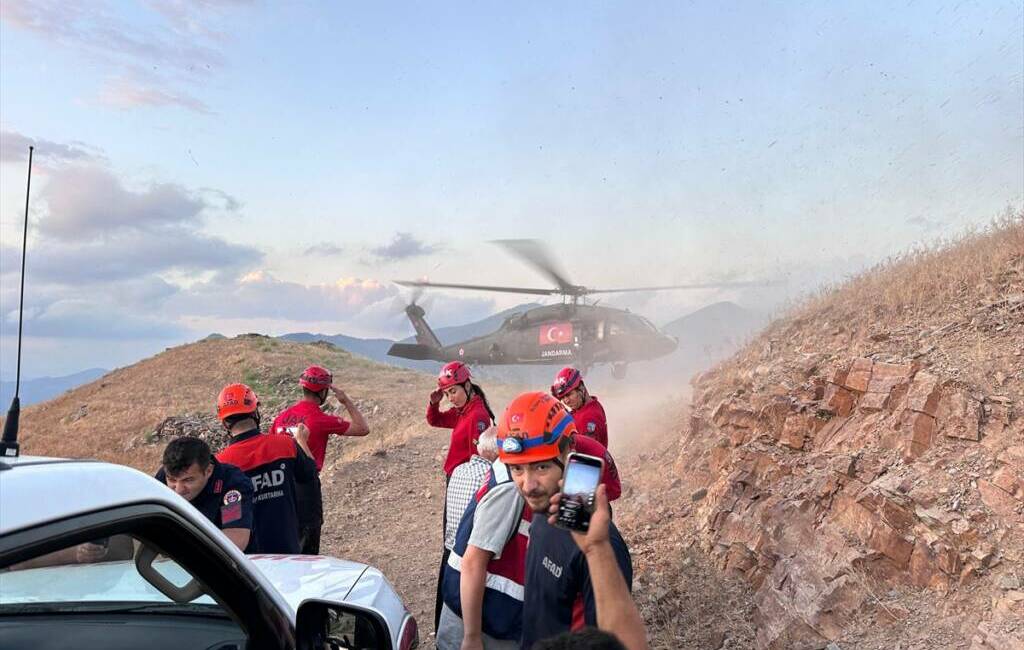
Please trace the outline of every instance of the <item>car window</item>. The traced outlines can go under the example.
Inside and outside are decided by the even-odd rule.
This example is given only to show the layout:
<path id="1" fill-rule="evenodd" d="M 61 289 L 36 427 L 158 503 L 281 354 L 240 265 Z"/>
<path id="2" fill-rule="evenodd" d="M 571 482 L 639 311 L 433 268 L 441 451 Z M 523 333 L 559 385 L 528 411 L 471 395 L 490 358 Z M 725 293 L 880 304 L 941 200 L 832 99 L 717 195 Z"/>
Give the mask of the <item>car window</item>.
<path id="1" fill-rule="evenodd" d="M 209 595 L 199 594 L 185 603 L 175 602 L 147 581 L 136 566 L 134 555 L 143 543 L 131 535 L 116 535 L 94 539 L 89 542 L 73 545 L 20 562 L 0 571 L 0 610 L 17 605 L 55 603 L 108 604 L 118 603 L 163 604 L 178 606 L 185 604 L 207 608 L 214 614 L 222 608 Z M 172 558 L 159 555 L 152 563 L 153 569 L 173 585 L 180 588 L 190 583 L 194 578 Z"/>

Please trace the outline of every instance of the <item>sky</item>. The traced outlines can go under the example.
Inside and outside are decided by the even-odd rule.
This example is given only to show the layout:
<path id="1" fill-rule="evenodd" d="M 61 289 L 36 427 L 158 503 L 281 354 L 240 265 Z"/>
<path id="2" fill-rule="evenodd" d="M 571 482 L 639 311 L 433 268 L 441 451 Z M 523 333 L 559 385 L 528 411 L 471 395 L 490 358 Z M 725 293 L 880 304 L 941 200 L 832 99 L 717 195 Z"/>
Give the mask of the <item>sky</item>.
<path id="1" fill-rule="evenodd" d="M 35 144 L 26 285 L 24 374 L 29 377 L 125 364 L 212 332 L 281 334 L 296 331 L 399 337 L 413 333 L 399 311 L 406 294 L 389 281 L 403 278 L 546 287 L 545 278 L 488 242 L 505 238 L 536 238 L 545 241 L 575 283 L 604 288 L 685 282 L 752 280 L 774 283 L 765 287 L 606 297 L 604 303 L 633 308 L 660 324 L 714 301 L 733 300 L 754 310 L 777 311 L 807 292 L 893 255 L 977 228 L 1024 203 L 1024 19 L 1020 2 L 899 2 L 278 3 L 240 0 L 89 2 L 3 0 L 0 17 L 0 376 L 13 376 L 27 147 Z M 527 298 L 476 293 L 434 292 L 427 318 L 437 327 L 475 320 Z"/>

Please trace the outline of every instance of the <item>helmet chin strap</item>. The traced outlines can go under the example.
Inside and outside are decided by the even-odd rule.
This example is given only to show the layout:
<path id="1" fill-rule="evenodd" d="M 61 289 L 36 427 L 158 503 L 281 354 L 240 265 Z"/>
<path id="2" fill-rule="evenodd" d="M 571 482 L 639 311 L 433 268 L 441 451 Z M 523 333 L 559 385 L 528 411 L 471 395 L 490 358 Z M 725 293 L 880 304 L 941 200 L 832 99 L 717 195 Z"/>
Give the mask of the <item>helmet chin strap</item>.
<path id="1" fill-rule="evenodd" d="M 328 397 L 328 390 L 329 389 L 325 388 L 318 393 L 319 405 L 322 406 L 326 401 Z"/>

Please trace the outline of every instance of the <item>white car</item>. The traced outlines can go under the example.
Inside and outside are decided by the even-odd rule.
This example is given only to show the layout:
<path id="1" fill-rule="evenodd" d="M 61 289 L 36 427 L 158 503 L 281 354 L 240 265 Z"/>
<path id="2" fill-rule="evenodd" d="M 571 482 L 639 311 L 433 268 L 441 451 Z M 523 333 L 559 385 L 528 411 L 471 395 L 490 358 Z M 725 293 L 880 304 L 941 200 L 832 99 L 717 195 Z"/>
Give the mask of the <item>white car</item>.
<path id="1" fill-rule="evenodd" d="M 115 650 L 144 647 L 150 650 L 335 649 L 343 648 L 407 650 L 418 645 L 417 623 L 382 573 L 367 565 L 320 556 L 244 555 L 210 522 L 182 498 L 151 477 L 128 467 L 99 462 L 32 457 L 0 458 L 0 648 Z"/>

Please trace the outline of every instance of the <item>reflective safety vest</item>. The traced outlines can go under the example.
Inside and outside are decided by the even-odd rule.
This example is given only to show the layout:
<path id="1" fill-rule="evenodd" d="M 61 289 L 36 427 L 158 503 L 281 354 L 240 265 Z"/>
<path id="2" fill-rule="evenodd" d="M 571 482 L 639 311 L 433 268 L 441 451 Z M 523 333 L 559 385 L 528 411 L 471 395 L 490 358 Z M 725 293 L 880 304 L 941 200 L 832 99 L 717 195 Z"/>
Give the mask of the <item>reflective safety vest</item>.
<path id="1" fill-rule="evenodd" d="M 486 568 L 486 578 L 482 609 L 482 632 L 495 639 L 519 640 L 522 629 L 522 609 L 524 597 L 525 562 L 530 526 L 533 514 L 524 500 L 518 525 L 512 530 L 499 558 L 490 560 Z M 453 549 L 449 556 L 443 579 L 443 599 L 448 608 L 461 617 L 462 613 L 460 596 L 461 560 L 467 548 L 473 528 L 475 512 L 478 504 L 487 493 L 497 485 L 511 482 L 511 477 L 505 465 L 496 461 L 493 465 L 487 481 L 470 502 L 459 524 Z"/>

